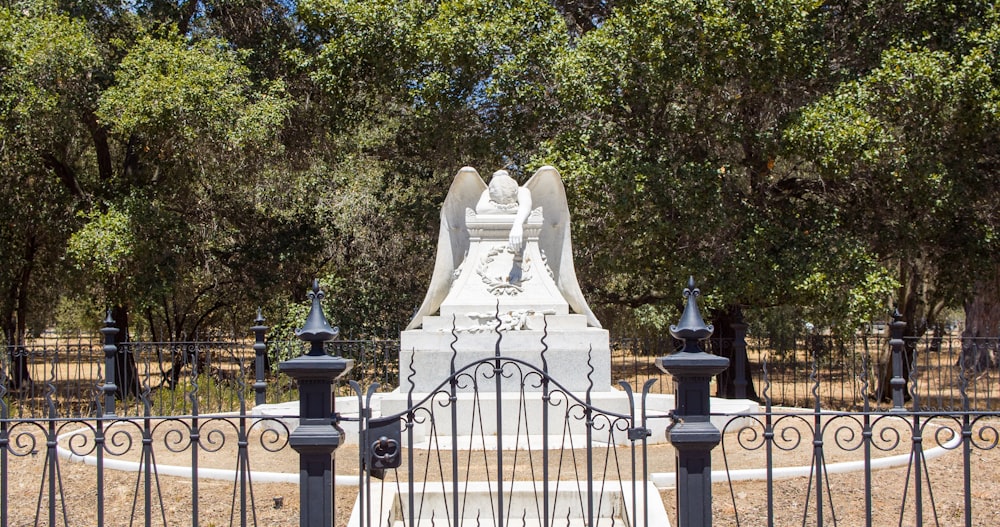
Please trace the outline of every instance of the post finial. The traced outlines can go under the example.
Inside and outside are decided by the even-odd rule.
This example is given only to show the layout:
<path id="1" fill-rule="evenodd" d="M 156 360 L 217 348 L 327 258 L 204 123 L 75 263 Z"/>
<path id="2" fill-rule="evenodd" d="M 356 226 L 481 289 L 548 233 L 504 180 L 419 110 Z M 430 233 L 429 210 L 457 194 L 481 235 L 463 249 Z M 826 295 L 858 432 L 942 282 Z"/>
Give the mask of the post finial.
<path id="1" fill-rule="evenodd" d="M 669 329 L 672 336 L 678 339 L 687 341 L 692 339 L 696 341 L 708 338 L 714 330 L 713 326 L 707 325 L 704 321 L 697 304 L 697 297 L 701 295 L 700 289 L 696 288 L 693 276 L 689 277 L 688 285 L 683 291 L 683 297 L 687 300 L 686 305 L 678 325 L 671 325 Z"/>
<path id="2" fill-rule="evenodd" d="M 308 294 L 312 304 L 304 326 L 296 331 L 296 335 L 302 340 L 313 344 L 308 355 L 318 355 L 323 354 L 322 343 L 336 339 L 339 334 L 339 328 L 331 327 L 323 314 L 321 302 L 325 295 L 320 288 L 318 279 L 314 279 L 312 290 Z"/>

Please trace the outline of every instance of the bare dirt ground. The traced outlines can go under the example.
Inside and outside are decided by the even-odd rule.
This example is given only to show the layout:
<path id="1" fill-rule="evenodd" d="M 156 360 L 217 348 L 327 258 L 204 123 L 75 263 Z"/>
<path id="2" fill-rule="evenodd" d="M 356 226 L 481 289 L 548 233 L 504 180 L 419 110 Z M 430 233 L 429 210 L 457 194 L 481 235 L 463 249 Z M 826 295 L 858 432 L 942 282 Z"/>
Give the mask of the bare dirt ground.
<path id="1" fill-rule="evenodd" d="M 95 467 L 63 459 L 56 464 L 48 463 L 42 430 L 17 427 L 11 437 L 11 449 L 25 456 L 7 455 L 9 525 L 48 525 L 50 475 L 56 473 L 55 523 L 74 525 L 98 525 L 97 487 L 104 487 L 103 525 L 143 525 L 146 479 L 139 474 L 105 470 L 103 484 L 99 486 Z M 919 525 L 915 506 L 917 487 L 913 462 L 900 467 L 875 470 L 871 477 L 871 508 L 866 507 L 864 471 L 824 475 L 820 488 L 824 525 L 866 525 L 867 510 L 871 511 L 873 525 Z M 230 481 L 201 480 L 195 488 L 189 479 L 161 476 L 149 480 L 152 525 L 191 525 L 195 490 L 200 525 L 229 525 L 231 516 L 240 524 L 240 486 Z M 964 525 L 965 498 L 962 448 L 957 448 L 927 462 L 920 483 L 923 525 Z M 767 525 L 768 488 L 763 480 L 713 484 L 715 526 Z M 972 506 L 972 525 L 987 527 L 1000 526 L 1000 490 L 995 471 L 1000 461 L 1000 448 L 972 448 L 969 496 Z M 774 525 L 816 525 L 817 485 L 815 474 L 775 482 L 772 489 Z M 295 483 L 253 483 L 252 506 L 246 511 L 249 522 L 261 525 L 298 525 L 299 489 Z M 713 451 L 713 469 L 730 470 L 764 467 L 766 455 L 759 436 L 746 432 L 726 435 L 723 445 Z M 774 460 L 776 466 L 809 466 L 815 462 L 810 420 L 791 419 L 788 427 L 779 428 Z M 859 430 L 852 422 L 839 429 L 837 421 L 828 425 L 823 448 L 827 468 L 840 462 L 863 459 L 860 437 L 849 432 Z M 202 429 L 202 444 L 218 451 L 198 455 L 199 466 L 235 469 L 237 447 L 234 434 L 224 438 L 210 430 L 228 431 L 230 424 L 220 422 Z M 877 429 L 873 458 L 908 454 L 913 450 L 908 421 L 893 419 Z M 276 453 L 262 449 L 259 434 L 251 434 L 251 469 L 296 474 L 298 466 L 296 454 L 286 446 Z M 630 478 L 630 449 L 595 447 L 595 478 Z M 451 451 L 414 450 L 417 481 L 451 479 Z M 460 477 L 474 481 L 493 480 L 497 477 L 495 452 L 459 451 Z M 504 453 L 504 481 L 539 479 L 542 454 L 536 446 L 533 452 Z M 584 473 L 585 450 L 549 450 L 550 478 L 577 479 Z M 167 448 L 174 437 L 166 424 L 154 436 L 155 461 L 160 464 L 190 465 L 191 449 Z M 654 473 L 674 472 L 674 452 L 668 444 L 648 446 L 648 472 Z M 357 493 L 356 486 L 340 485 L 336 490 L 337 524 L 345 526 Z M 336 451 L 337 474 L 358 474 L 358 449 L 347 444 Z M 924 429 L 922 448 L 929 452 L 951 436 L 933 424 Z M 140 444 L 114 443 L 112 433 L 109 438 L 122 459 L 140 460 Z M 994 445 L 997 422 L 982 423 L 976 436 L 984 447 Z M 674 489 L 660 491 L 672 522 L 676 525 Z M 80 438 L 73 446 L 79 453 L 88 453 L 89 448 Z M 390 473 L 387 480 L 407 477 Z M 277 497 L 283 499 L 280 507 L 274 506 Z"/>

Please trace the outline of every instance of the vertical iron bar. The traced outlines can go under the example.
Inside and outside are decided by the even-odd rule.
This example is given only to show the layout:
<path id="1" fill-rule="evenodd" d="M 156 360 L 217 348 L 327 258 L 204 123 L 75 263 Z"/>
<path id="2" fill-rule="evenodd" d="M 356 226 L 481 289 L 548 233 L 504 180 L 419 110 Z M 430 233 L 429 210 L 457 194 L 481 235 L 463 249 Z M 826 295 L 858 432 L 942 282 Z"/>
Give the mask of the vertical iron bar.
<path id="1" fill-rule="evenodd" d="M 971 445 L 973 433 L 971 425 L 970 413 L 970 406 L 967 391 L 967 382 L 964 372 L 960 368 L 959 373 L 959 387 L 962 400 L 962 407 L 963 411 L 962 420 L 963 464 L 963 477 L 964 517 L 966 527 L 972 527 L 971 469 Z"/>
<path id="2" fill-rule="evenodd" d="M 734 369 L 735 374 L 734 379 L 735 397 L 738 399 L 746 399 L 748 381 L 746 377 L 746 360 L 747 356 L 746 347 L 746 336 L 747 326 L 742 320 L 742 313 L 740 313 L 741 321 L 730 324 L 735 334 L 732 346 L 735 360 Z"/>
<path id="3" fill-rule="evenodd" d="M 371 406 L 366 403 L 360 384 L 353 380 L 348 382 L 354 388 L 358 398 L 359 418 L 359 463 L 358 502 L 362 508 L 361 527 L 369 527 L 371 523 L 371 502 L 370 493 L 367 492 L 370 481 L 370 474 L 371 468 L 367 459 L 367 450 L 371 447 L 368 438 L 368 431 L 370 426 Z M 369 386 L 369 395 L 373 390 Z"/>
<path id="4" fill-rule="evenodd" d="M 823 472 L 824 454 L 822 433 L 821 408 L 821 398 L 819 394 L 818 360 L 814 350 L 813 359 L 813 367 L 814 383 L 813 387 L 814 403 L 814 422 L 813 439 L 814 449 L 813 456 L 815 464 L 815 473 L 816 477 L 815 481 L 816 497 L 817 527 L 823 527 Z"/>
<path id="5" fill-rule="evenodd" d="M 922 463 L 924 455 L 922 441 L 922 430 L 921 419 L 919 413 L 919 395 L 916 388 L 915 383 L 917 372 L 915 360 L 911 367 L 910 376 L 912 390 L 911 392 L 913 415 L 913 432 L 912 430 L 914 469 L 915 477 L 914 481 L 915 487 L 916 525 L 923 526 L 922 496 L 923 492 L 922 484 L 923 470 Z"/>
<path id="6" fill-rule="evenodd" d="M 407 461 L 408 485 L 407 489 L 409 526 L 414 527 L 418 524 L 416 522 L 415 499 L 415 486 L 414 463 L 413 449 L 414 439 L 414 427 L 415 421 L 413 409 L 412 394 L 413 384 L 411 380 L 407 404 L 407 440 L 408 450 Z M 309 527 L 305 525 L 300 527 Z"/>
<path id="7" fill-rule="evenodd" d="M 765 428 L 763 436 L 765 442 L 766 464 L 766 490 L 767 512 L 767 527 L 774 527 L 774 519 L 773 458 L 774 436 L 772 406 L 772 401 L 770 395 L 770 389 L 771 385 L 767 369 L 767 363 L 765 358 L 763 365 L 763 388 L 762 392 L 765 403 Z"/>
<path id="8" fill-rule="evenodd" d="M 151 415 L 150 407 L 148 402 L 144 401 L 143 430 L 142 442 L 143 450 L 144 492 L 144 509 L 145 527 L 152 527 L 152 491 L 153 469 L 153 447 Z M 192 473 L 192 479 L 197 481 L 197 472 L 193 466 Z M 160 504 L 161 514 L 165 515 L 162 499 Z"/>
<path id="9" fill-rule="evenodd" d="M 459 482 L 457 417 L 457 392 L 456 365 L 457 352 L 456 345 L 458 340 L 458 336 L 456 326 L 456 315 L 453 315 L 452 328 L 452 335 L 453 339 L 450 346 L 452 351 L 449 372 L 450 388 L 449 399 L 451 407 L 451 428 L 452 446 L 451 450 L 452 472 L 452 517 L 455 525 L 458 526 L 460 522 L 459 511 Z M 470 449 L 471 447 L 471 436 L 470 438 Z"/>
<path id="10" fill-rule="evenodd" d="M 414 358 L 411 353 L 409 367 L 410 373 L 408 377 L 407 408 L 406 418 L 407 438 L 407 492 L 407 499 L 408 507 L 407 514 L 409 521 L 408 525 L 411 527 L 416 527 L 415 495 L 414 486 L 415 482 L 413 449 L 414 441 L 414 433 L 415 417 L 413 409 L 413 394 L 415 387 L 413 377 L 416 373 L 413 367 Z"/>
<path id="11" fill-rule="evenodd" d="M 262 405 L 266 403 L 266 399 L 265 354 L 266 350 L 265 335 L 268 327 L 263 325 L 265 320 L 263 316 L 260 308 L 258 308 L 254 326 L 250 329 L 254 332 L 255 340 L 253 347 L 255 354 L 255 381 L 253 385 L 255 393 L 255 405 Z"/>
<path id="12" fill-rule="evenodd" d="M 548 458 L 549 446 L 549 409 L 551 397 L 549 390 L 549 372 L 546 354 L 548 347 L 547 341 L 548 333 L 547 316 L 543 316 L 543 335 L 541 340 L 542 348 L 540 355 L 543 370 L 542 383 L 542 454 L 543 490 L 543 527 L 549 527 L 549 504 L 549 462 Z"/>
<path id="13" fill-rule="evenodd" d="M 349 384 L 355 391 L 357 398 L 359 423 L 358 438 L 359 445 L 358 452 L 358 503 L 361 507 L 360 516 L 361 527 L 367 527 L 371 525 L 371 499 L 368 490 L 371 469 L 367 452 L 370 447 L 368 432 L 370 425 L 371 410 L 370 405 L 366 403 L 360 384 L 352 379 Z M 373 391 L 370 385 L 369 394 Z"/>
<path id="14" fill-rule="evenodd" d="M 633 439 L 630 446 L 631 462 L 631 479 L 632 505 L 632 527 L 637 527 L 638 523 L 637 491 L 636 478 L 636 445 Z M 634 401 L 630 400 L 631 410 L 631 419 L 630 428 L 636 428 L 636 420 L 634 410 Z M 643 400 L 643 415 L 645 412 L 645 400 Z M 644 484 L 643 488 L 644 496 L 646 495 L 646 489 Z M 643 428 L 645 425 L 645 420 L 643 417 Z M 642 442 L 645 443 L 645 437 Z"/>
<path id="15" fill-rule="evenodd" d="M 914 478 L 916 525 L 923 525 L 922 496 L 923 492 L 922 485 L 922 459 L 923 455 L 922 446 L 922 434 L 920 430 L 920 416 L 914 413 L 913 420 L 913 435 L 912 439 L 913 449 L 914 471 L 915 478 Z"/>
<path id="16" fill-rule="evenodd" d="M 102 389 L 104 396 L 104 415 L 114 416 L 116 411 L 115 405 L 116 392 L 118 388 L 115 384 L 115 363 L 118 350 L 115 344 L 115 338 L 120 330 L 114 326 L 115 322 L 111 316 L 111 310 L 108 309 L 106 318 L 104 322 L 104 326 L 100 331 L 104 336 L 103 351 L 105 355 L 105 381 Z"/>
<path id="17" fill-rule="evenodd" d="M 497 469 L 497 506 L 496 527 L 503 527 L 503 518 L 504 514 L 503 505 L 503 444 L 502 433 L 503 429 L 502 422 L 502 385 L 501 344 L 503 336 L 500 331 L 499 304 L 498 300 L 496 319 L 497 323 L 495 330 L 497 337 L 495 344 L 494 366 L 495 406 L 496 417 L 495 417 L 497 445 L 496 447 Z"/>
<path id="18" fill-rule="evenodd" d="M 647 412 L 647 397 L 650 389 L 657 380 L 651 379 L 646 381 L 643 387 L 642 400 L 642 426 L 646 431 L 642 441 L 642 455 L 643 507 L 643 527 L 649 526 L 649 500 L 648 500 L 650 480 L 648 466 L 648 437 L 652 434 L 648 427 Z"/>
<path id="19" fill-rule="evenodd" d="M 865 509 L 866 527 L 872 527 L 872 477 L 871 454 L 873 431 L 871 423 L 871 413 L 870 401 L 868 391 L 868 376 L 867 355 L 863 355 L 862 360 L 863 369 L 862 374 L 862 386 L 863 412 L 864 410 L 862 436 L 864 448 L 864 467 L 865 472 L 864 477 Z"/>
<path id="20" fill-rule="evenodd" d="M 192 527 L 198 527 L 199 494 L 198 479 L 198 451 L 200 447 L 199 410 L 199 405 L 198 400 L 199 396 L 198 363 L 199 359 L 198 355 L 199 351 L 198 347 L 194 346 L 192 350 L 193 357 L 192 366 L 192 391 L 188 393 L 192 407 L 192 416 L 190 428 L 190 434 L 192 478 L 191 486 L 192 490 Z"/>
<path id="21" fill-rule="evenodd" d="M 6 384 L 8 377 L 7 375 L 0 375 L 0 527 L 8 527 L 8 473 L 9 475 L 8 464 L 9 432 L 8 426 L 9 410 L 6 401 L 7 388 Z M 8 360 L 6 355 L 9 355 L 11 349 L 7 348 L 5 357 L 0 357 L 0 365 Z M 3 368 L 0 372 L 8 369 Z"/>
<path id="22" fill-rule="evenodd" d="M 239 401 L 240 409 L 238 439 L 238 472 L 240 488 L 240 523 L 241 527 L 247 527 L 247 479 L 249 476 L 249 470 L 248 433 L 246 424 L 247 418 L 246 403 L 244 394 L 245 384 L 243 380 L 243 362 L 240 358 L 239 365 L 240 371 L 239 386 L 237 394 Z"/>
<path id="23" fill-rule="evenodd" d="M 590 385 L 586 393 L 586 405 L 585 409 L 586 425 L 586 457 L 587 479 L 587 525 L 591 526 L 596 525 L 594 515 L 594 494 L 593 471 L 593 453 L 592 449 L 593 441 L 593 427 L 594 423 L 591 393 L 592 385 L 592 378 L 590 378 Z M 590 374 L 595 370 L 591 367 Z"/>
<path id="24" fill-rule="evenodd" d="M 892 410 L 897 411 L 904 411 L 904 393 L 906 382 L 902 377 L 903 367 L 903 355 L 904 351 L 903 330 L 907 324 L 902 320 L 902 316 L 897 309 L 892 316 L 893 320 L 890 324 L 890 339 L 889 344 L 891 348 L 892 356 L 892 367 L 893 375 L 890 382 L 892 392 L 893 406 Z"/>
<path id="25" fill-rule="evenodd" d="M 48 491 L 49 495 L 48 506 L 48 526 L 56 526 L 56 506 L 58 458 L 57 447 L 56 418 L 54 406 L 50 404 L 50 409 L 47 429 L 46 446 L 46 458 L 49 478 L 48 483 Z M 68 520 L 64 517 L 64 521 Z"/>
<path id="26" fill-rule="evenodd" d="M 631 471 L 630 486 L 632 497 L 632 504 L 631 527 L 637 527 L 638 507 L 637 496 L 636 471 L 636 444 L 637 436 L 632 432 L 638 429 L 636 416 L 634 395 L 630 384 L 619 380 L 619 384 L 624 390 L 628 399 L 629 407 L 629 415 L 628 438 L 630 442 Z M 645 394 L 642 395 L 642 415 L 643 429 L 645 426 Z"/>
<path id="27" fill-rule="evenodd" d="M 499 340 L 498 338 L 496 349 L 496 355 L 494 367 L 495 377 L 495 391 L 496 403 L 495 403 L 497 439 L 497 449 L 496 453 L 497 461 L 497 527 L 503 527 L 504 510 L 503 507 L 504 502 L 503 489 L 503 438 L 502 434 L 503 430 L 502 407 L 502 369 L 500 357 Z"/>
<path id="28" fill-rule="evenodd" d="M 104 493 L 104 451 L 105 445 L 104 424 L 105 420 L 103 416 L 98 412 L 95 429 L 96 480 L 97 504 L 96 502 L 97 525 L 105 525 L 104 514 L 104 502 L 105 498 Z"/>

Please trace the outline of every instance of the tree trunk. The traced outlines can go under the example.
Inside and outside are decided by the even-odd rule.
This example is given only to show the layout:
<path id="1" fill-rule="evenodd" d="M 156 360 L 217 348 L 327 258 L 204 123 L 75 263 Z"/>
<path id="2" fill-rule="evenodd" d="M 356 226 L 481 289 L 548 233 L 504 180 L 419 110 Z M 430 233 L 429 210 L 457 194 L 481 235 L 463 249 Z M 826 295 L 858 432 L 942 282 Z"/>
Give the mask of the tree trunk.
<path id="1" fill-rule="evenodd" d="M 14 391 L 30 387 L 32 382 L 28 365 L 28 351 L 24 344 L 24 333 L 17 333 L 13 318 L 5 324 L 4 332 L 6 339 L 9 364 L 6 372 L 0 372 L 0 381 L 9 390 Z"/>
<path id="2" fill-rule="evenodd" d="M 919 258 L 913 261 L 900 261 L 900 289 L 898 295 L 899 310 L 906 325 L 903 332 L 904 347 L 902 361 L 902 377 L 908 386 L 910 379 L 910 370 L 917 353 L 917 343 L 926 332 L 929 326 L 934 324 L 944 305 L 935 294 L 932 277 L 933 273 L 924 259 Z M 892 401 L 891 380 L 893 376 L 892 365 L 892 352 L 887 339 L 880 342 L 877 366 L 877 386 L 875 394 L 877 400 Z M 905 390 L 905 399 L 910 400 L 909 390 Z"/>
<path id="3" fill-rule="evenodd" d="M 961 354 L 957 365 L 964 371 L 968 378 L 973 378 L 997 365 L 997 349 L 1000 338 L 1000 267 L 996 267 L 992 277 L 979 278 L 974 284 L 972 293 L 964 303 L 965 319 L 965 328 L 962 334 Z"/>
<path id="4" fill-rule="evenodd" d="M 734 305 L 722 310 L 712 310 L 712 323 L 714 327 L 714 332 L 708 343 L 708 351 L 716 355 L 728 358 L 730 363 L 727 369 L 716 376 L 716 396 L 731 399 L 737 398 L 736 388 L 737 372 L 737 352 L 733 345 L 735 337 L 734 324 L 743 324 L 742 311 L 739 306 Z M 740 352 L 743 366 L 743 378 L 746 382 L 746 399 L 759 400 L 754 387 L 751 367 L 745 346 Z"/>
<path id="5" fill-rule="evenodd" d="M 9 292 L 9 297 L 5 303 L 4 324 L 4 330 L 10 362 L 4 381 L 7 387 L 15 390 L 30 386 L 32 381 L 28 367 L 28 351 L 25 345 L 25 338 L 27 329 L 28 301 L 30 283 L 38 247 L 37 236 L 28 233 L 24 249 L 23 262 L 16 282 Z"/>
<path id="6" fill-rule="evenodd" d="M 112 310 L 112 316 L 120 330 L 115 338 L 115 343 L 118 348 L 115 367 L 115 383 L 117 387 L 116 396 L 120 399 L 124 399 L 128 396 L 138 397 L 141 393 L 141 381 L 136 364 L 135 357 L 129 348 L 129 311 L 127 306 L 117 305 Z"/>

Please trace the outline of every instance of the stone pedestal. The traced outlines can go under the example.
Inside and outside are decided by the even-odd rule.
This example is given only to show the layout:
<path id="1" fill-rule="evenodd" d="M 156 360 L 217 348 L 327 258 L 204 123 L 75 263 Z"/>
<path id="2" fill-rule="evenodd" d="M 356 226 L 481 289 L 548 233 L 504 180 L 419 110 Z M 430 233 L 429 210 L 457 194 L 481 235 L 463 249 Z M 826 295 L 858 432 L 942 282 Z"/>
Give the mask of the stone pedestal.
<path id="1" fill-rule="evenodd" d="M 547 370 L 553 382 L 568 391 L 582 393 L 589 389 L 595 392 L 608 392 L 611 388 L 610 354 L 608 334 L 605 330 L 586 327 L 583 315 L 565 315 L 549 321 L 548 333 L 538 328 L 498 333 L 456 333 L 457 337 L 443 330 L 414 330 L 402 332 L 400 360 L 400 392 L 428 393 L 448 386 L 442 385 L 450 375 L 453 367 L 468 374 L 467 381 L 476 381 L 479 391 L 492 391 L 495 385 L 491 375 L 494 363 L 474 365 L 477 361 L 496 357 L 496 347 L 504 358 L 522 361 L 540 370 Z M 502 392 L 517 392 L 523 389 L 530 392 L 540 390 L 531 377 L 522 380 L 523 374 L 530 372 L 531 367 L 522 367 L 518 372 L 515 364 L 506 362 L 502 365 L 507 375 L 501 379 Z M 459 392 L 473 392 L 473 382 L 465 382 L 457 388 Z M 573 329 L 558 329 L 564 323 L 577 328 Z M 543 322 L 532 320 L 527 328 Z"/>

